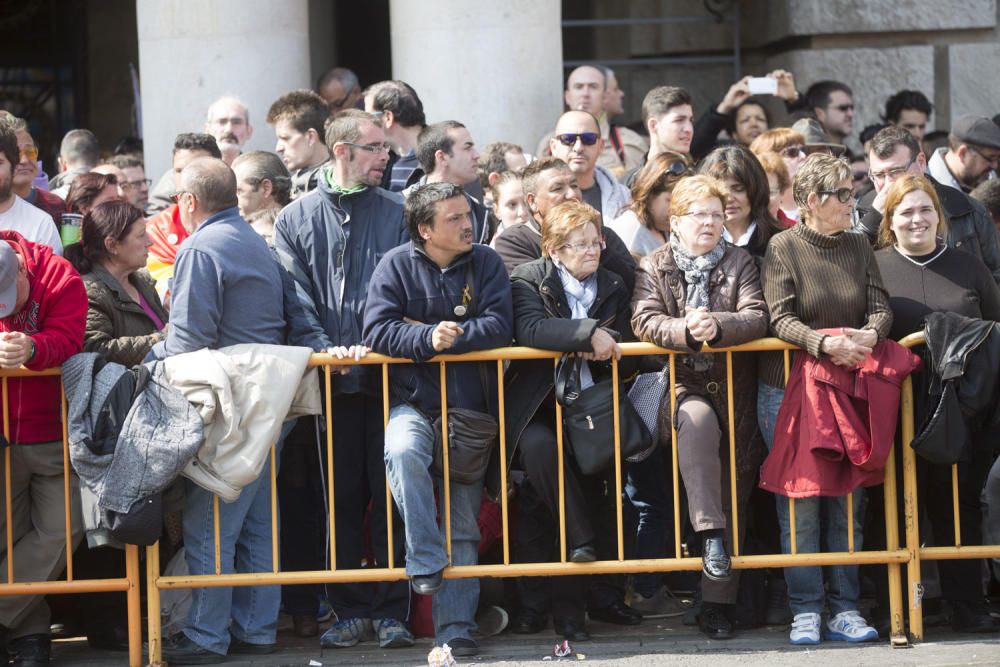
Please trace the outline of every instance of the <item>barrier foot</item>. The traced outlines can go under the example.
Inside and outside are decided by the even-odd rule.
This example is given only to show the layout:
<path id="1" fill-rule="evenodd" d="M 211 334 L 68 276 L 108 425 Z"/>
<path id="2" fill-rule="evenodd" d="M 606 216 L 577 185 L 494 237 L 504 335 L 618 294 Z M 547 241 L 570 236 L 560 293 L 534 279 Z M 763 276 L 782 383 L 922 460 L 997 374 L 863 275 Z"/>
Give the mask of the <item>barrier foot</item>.
<path id="1" fill-rule="evenodd" d="M 907 636 L 904 632 L 903 634 L 893 635 L 890 638 L 891 647 L 895 649 L 904 648 L 912 648 L 913 646 L 909 641 Z"/>

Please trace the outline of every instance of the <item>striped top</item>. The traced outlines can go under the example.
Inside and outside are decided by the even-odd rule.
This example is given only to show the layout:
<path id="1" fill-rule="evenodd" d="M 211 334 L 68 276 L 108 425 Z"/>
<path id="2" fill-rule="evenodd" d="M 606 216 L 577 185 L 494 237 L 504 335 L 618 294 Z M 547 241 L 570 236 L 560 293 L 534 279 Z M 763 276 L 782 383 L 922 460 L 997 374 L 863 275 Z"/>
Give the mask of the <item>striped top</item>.
<path id="1" fill-rule="evenodd" d="M 763 264 L 762 281 L 764 296 L 770 312 L 772 333 L 784 341 L 797 345 L 816 357 L 820 357 L 820 346 L 825 336 L 818 329 L 841 327 L 874 329 L 880 341 L 888 335 L 893 321 L 887 294 L 870 243 L 864 235 L 846 232 L 833 235 L 821 234 L 805 224 L 800 224 L 773 237 L 768 247 Z M 784 386 L 783 362 L 779 356 L 761 363 L 761 380 L 775 386 Z"/>

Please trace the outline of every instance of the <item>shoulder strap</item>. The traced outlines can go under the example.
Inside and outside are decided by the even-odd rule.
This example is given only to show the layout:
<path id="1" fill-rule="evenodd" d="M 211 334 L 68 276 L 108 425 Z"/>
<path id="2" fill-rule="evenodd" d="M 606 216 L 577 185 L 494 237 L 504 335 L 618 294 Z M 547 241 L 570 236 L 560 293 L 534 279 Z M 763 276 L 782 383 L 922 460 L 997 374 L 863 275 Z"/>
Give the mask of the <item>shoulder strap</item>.
<path id="1" fill-rule="evenodd" d="M 620 162 L 624 165 L 625 163 L 625 153 L 623 145 L 616 126 L 611 125 L 609 131 L 609 137 Z"/>

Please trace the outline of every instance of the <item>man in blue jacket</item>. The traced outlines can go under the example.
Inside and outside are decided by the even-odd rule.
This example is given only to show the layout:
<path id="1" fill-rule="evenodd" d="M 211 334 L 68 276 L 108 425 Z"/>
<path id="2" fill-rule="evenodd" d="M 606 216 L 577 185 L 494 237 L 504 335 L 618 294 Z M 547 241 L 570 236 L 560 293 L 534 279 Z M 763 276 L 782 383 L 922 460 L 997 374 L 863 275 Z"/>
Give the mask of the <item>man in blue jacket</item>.
<path id="1" fill-rule="evenodd" d="M 378 188 L 389 158 L 384 130 L 374 115 L 352 109 L 339 112 L 328 124 L 325 137 L 332 162 L 320 172 L 316 189 L 282 209 L 275 223 L 274 245 L 284 268 L 291 274 L 311 332 L 310 344 L 316 352 L 329 350 L 339 356 L 362 356 L 362 328 L 369 283 L 379 258 L 407 240 L 401 195 Z M 364 516 L 371 500 L 371 534 L 377 567 L 387 566 L 383 404 L 379 368 L 355 366 L 336 376 L 332 386 L 333 474 L 337 569 L 360 568 L 365 555 Z M 282 476 L 298 475 L 293 493 L 282 495 L 283 567 L 290 570 L 325 569 L 326 522 L 320 509 L 326 496 L 320 471 L 326 470 L 324 437 L 317 456 L 313 420 L 302 420 L 289 439 L 305 446 L 286 447 L 283 457 Z M 321 637 L 322 646 L 349 647 L 375 634 L 382 648 L 411 646 L 414 638 L 405 625 L 409 604 L 406 581 L 330 585 L 327 590 L 338 621 Z M 283 590 L 284 603 L 300 636 L 315 635 L 318 587 L 296 586 Z M 402 539 L 396 539 L 402 559 Z"/>
<path id="2" fill-rule="evenodd" d="M 406 569 L 415 592 L 434 596 L 432 607 L 437 645 L 449 644 L 454 655 L 469 656 L 479 652 L 472 636 L 480 586 L 477 579 L 443 579 L 443 570 L 449 564 L 444 523 L 437 525 L 433 485 L 441 486 L 441 478 L 430 471 L 437 437 L 431 422 L 440 414 L 440 371 L 436 365 L 421 364 L 439 353 L 459 354 L 509 345 L 513 329 L 512 302 L 508 276 L 499 256 L 489 246 L 474 244 L 470 207 L 459 185 L 434 182 L 415 188 L 406 201 L 405 211 L 411 242 L 388 253 L 377 266 L 370 285 L 364 328 L 365 341 L 373 351 L 419 363 L 391 366 L 391 409 L 385 435 L 385 463 L 392 493 L 404 519 L 406 540 Z M 477 520 L 483 483 L 463 484 L 450 481 L 451 565 L 476 564 L 479 535 Z M 492 397 L 497 383 L 495 363 L 449 363 L 446 376 L 448 407 L 496 413 Z"/>

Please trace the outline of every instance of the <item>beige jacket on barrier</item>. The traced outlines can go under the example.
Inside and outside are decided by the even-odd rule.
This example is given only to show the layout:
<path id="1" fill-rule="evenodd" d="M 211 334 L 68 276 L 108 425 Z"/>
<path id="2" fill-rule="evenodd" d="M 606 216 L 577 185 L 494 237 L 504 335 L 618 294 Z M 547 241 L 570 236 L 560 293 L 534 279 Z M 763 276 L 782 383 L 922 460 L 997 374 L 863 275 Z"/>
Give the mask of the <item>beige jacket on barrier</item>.
<path id="1" fill-rule="evenodd" d="M 197 408 L 205 424 L 205 441 L 195 458 L 184 470 L 183 475 L 228 503 L 239 498 L 241 489 L 259 477 L 269 454 L 269 449 L 278 439 L 283 421 L 301 416 L 319 414 L 322 410 L 317 371 L 307 366 L 312 352 L 309 348 L 258 344 L 240 344 L 216 350 L 205 349 L 169 357 L 164 362 L 166 379 Z"/>

